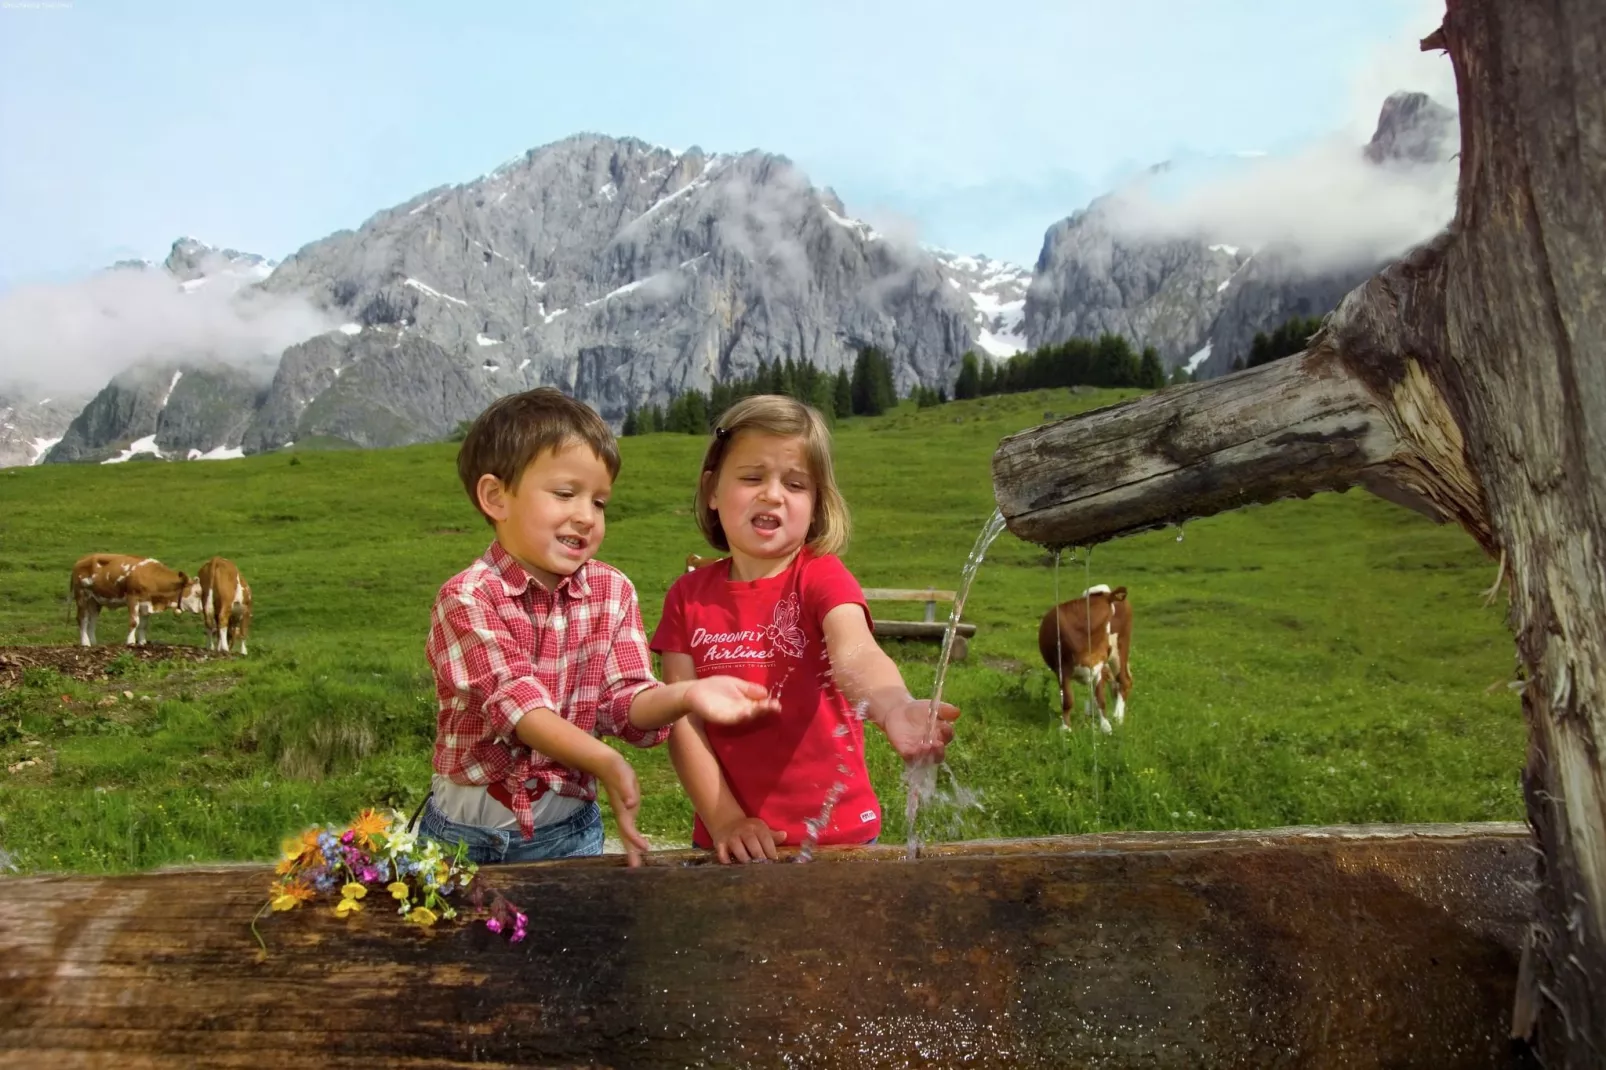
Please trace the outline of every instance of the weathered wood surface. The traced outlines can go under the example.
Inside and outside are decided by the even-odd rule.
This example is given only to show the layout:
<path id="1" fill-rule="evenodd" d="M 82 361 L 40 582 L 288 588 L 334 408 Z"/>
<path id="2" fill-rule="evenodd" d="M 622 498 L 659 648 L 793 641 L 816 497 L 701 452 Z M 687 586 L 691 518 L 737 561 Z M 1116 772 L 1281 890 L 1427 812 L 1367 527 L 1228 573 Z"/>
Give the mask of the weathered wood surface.
<path id="1" fill-rule="evenodd" d="M 1510 596 L 1530 742 L 1524 781 L 1529 818 L 1539 840 L 1541 891 L 1520 1007 L 1552 1066 L 1606 1067 L 1606 61 L 1606 4 L 1598 0 L 1451 0 L 1443 24 L 1422 47 L 1447 49 L 1457 77 L 1461 126 L 1460 178 L 1455 217 L 1447 231 L 1350 293 L 1300 357 L 1012 436 L 999 446 L 993 465 L 997 497 L 1012 532 L 1050 546 L 1083 545 L 1245 504 L 1359 484 L 1465 529 L 1498 561 Z"/>
<path id="2" fill-rule="evenodd" d="M 1214 381 L 1178 387 L 1005 438 L 993 456 L 995 497 L 1012 534 L 1053 547 L 1081 546 L 1238 507 L 1354 486 L 1368 469 L 1391 460 L 1400 444 L 1381 406 L 1368 390 L 1333 364 L 1331 354 L 1309 353 Z"/>
<path id="3" fill-rule="evenodd" d="M 513 947 L 476 925 L 420 931 L 379 908 L 339 921 L 327 909 L 270 916 L 260 925 L 271 953 L 262 961 L 247 926 L 270 878 L 266 867 L 230 867 L 101 879 L 35 877 L 0 880 L 0 1064 L 32 1067 L 351 1066 L 774 1067 L 1373 1066 L 1492 1067 L 1509 1065 L 1506 1036 L 1531 864 L 1526 828 L 1500 825 L 1095 836 L 938 847 L 910 864 L 894 846 L 827 854 L 814 864 L 720 868 L 678 852 L 632 872 L 610 860 L 502 867 L 494 877 L 530 914 L 528 941 Z"/>

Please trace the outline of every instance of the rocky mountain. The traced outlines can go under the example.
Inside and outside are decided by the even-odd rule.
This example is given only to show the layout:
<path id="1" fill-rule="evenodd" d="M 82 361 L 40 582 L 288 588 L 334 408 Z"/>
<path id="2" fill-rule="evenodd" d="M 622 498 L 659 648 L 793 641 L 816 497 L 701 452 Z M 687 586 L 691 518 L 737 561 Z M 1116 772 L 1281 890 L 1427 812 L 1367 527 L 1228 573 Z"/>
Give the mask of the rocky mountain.
<path id="1" fill-rule="evenodd" d="M 1031 272 L 1019 266 L 982 255 L 968 256 L 941 249 L 932 249 L 948 284 L 970 301 L 976 334 L 976 350 L 996 359 L 1004 358 L 1027 348 L 1023 327 L 1025 297 L 1032 278 Z"/>
<path id="2" fill-rule="evenodd" d="M 49 451 L 62 437 L 74 417 L 82 408 L 86 399 L 82 397 L 57 396 L 36 397 L 33 391 L 13 387 L 0 390 L 0 467 L 24 466 L 40 463 Z"/>
<path id="3" fill-rule="evenodd" d="M 79 399 L 62 428 L 37 459 L 54 463 L 82 461 L 115 462 L 142 456 L 148 459 L 223 458 L 242 455 L 239 446 L 262 401 L 278 358 L 276 353 L 265 353 L 253 360 L 223 360 L 199 343 L 189 352 L 147 358 L 117 374 L 86 403 Z M 109 270 L 149 272 L 170 280 L 176 291 L 191 295 L 204 286 L 223 291 L 206 309 L 213 314 L 220 307 L 247 307 L 256 299 L 251 289 L 272 271 L 272 262 L 254 254 L 216 249 L 188 237 L 176 240 L 162 266 L 143 261 L 121 261 Z M 174 308 L 187 306 L 187 300 L 176 300 Z"/>
<path id="4" fill-rule="evenodd" d="M 257 254 L 228 249 L 218 249 L 190 237 L 183 237 L 174 242 L 162 266 L 188 290 L 215 282 L 236 287 L 269 277 L 277 263 Z"/>
<path id="5" fill-rule="evenodd" d="M 59 442 L 48 453 L 49 462 L 96 461 L 106 463 L 126 461 L 142 455 L 150 459 L 223 458 L 242 455 L 238 447 L 265 393 L 261 368 L 254 372 L 229 363 L 147 362 L 116 375 L 74 418 Z"/>
<path id="6" fill-rule="evenodd" d="M 831 370 L 850 365 L 859 346 L 878 345 L 891 356 L 898 388 L 948 382 L 982 330 L 969 289 L 927 251 L 895 241 L 850 216 L 832 191 L 817 189 L 786 158 L 758 152 L 709 156 L 695 148 L 681 154 L 630 139 L 580 135 L 530 152 L 472 183 L 436 189 L 296 252 L 262 284 L 267 291 L 303 293 L 350 324 L 344 336 L 320 338 L 287 355 L 246 449 L 262 448 L 317 432 L 358 441 L 390 441 L 401 413 L 416 421 L 409 441 L 439 437 L 499 394 L 546 382 L 571 391 L 617 422 L 630 408 L 753 371 L 760 360 L 801 359 Z M 405 360 L 409 374 L 365 365 Z M 340 405 L 320 402 L 325 389 L 339 391 Z"/>
<path id="7" fill-rule="evenodd" d="M 1294 315 L 1321 315 L 1331 310 L 1347 292 L 1382 266 L 1375 260 L 1312 269 L 1294 245 L 1269 245 L 1260 249 L 1197 238 L 1144 239 L 1125 232 L 1116 217 L 1118 199 L 1110 194 L 1048 229 L 1024 310 L 1025 337 L 1032 347 L 1113 331 L 1139 346 L 1155 345 L 1168 369 L 1182 364 L 1203 378 L 1230 372 L 1234 359 L 1246 356 L 1255 332 L 1272 329 Z M 1382 169 L 1441 165 L 1455 149 L 1455 114 L 1419 92 L 1392 95 L 1382 106 L 1375 135 L 1360 152 L 1365 160 Z"/>

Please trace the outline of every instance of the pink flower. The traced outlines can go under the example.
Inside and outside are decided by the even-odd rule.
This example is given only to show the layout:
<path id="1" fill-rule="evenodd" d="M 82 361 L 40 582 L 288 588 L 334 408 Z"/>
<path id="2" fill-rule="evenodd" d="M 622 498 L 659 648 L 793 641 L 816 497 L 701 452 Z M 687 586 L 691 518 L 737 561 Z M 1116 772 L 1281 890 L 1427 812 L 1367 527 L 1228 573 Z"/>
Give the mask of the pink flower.
<path id="1" fill-rule="evenodd" d="M 371 865 L 365 865 L 360 872 L 360 878 L 363 883 L 372 883 L 377 881 L 380 876 L 379 870 Z"/>
<path id="2" fill-rule="evenodd" d="M 353 842 L 355 835 L 352 831 L 348 830 L 340 836 L 340 842 L 343 844 L 349 844 Z"/>
<path id="3" fill-rule="evenodd" d="M 496 917 L 491 917 L 486 920 L 486 926 L 492 933 L 500 933 L 502 929 L 502 924 Z"/>

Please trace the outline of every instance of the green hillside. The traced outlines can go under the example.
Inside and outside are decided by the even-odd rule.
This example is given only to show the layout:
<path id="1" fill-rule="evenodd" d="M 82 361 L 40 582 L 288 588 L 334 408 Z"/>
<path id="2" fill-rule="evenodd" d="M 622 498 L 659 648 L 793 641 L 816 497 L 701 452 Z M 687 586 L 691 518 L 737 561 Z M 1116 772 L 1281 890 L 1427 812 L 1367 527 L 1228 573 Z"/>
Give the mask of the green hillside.
<path id="1" fill-rule="evenodd" d="M 1502 685 L 1514 662 L 1502 608 L 1481 605 L 1495 570 L 1466 536 L 1357 492 L 1250 509 L 1108 544 L 1064 562 L 1005 533 L 980 571 L 965 616 L 980 626 L 968 662 L 950 672 L 945 694 L 964 709 L 940 806 L 921 812 L 926 839 L 1040 835 L 1114 828 L 1195 829 L 1345 822 L 1517 819 L 1524 734 L 1517 697 Z M 422 648 L 435 588 L 484 549 L 489 533 L 456 483 L 451 444 L 378 451 L 295 452 L 213 463 L 58 466 L 0 470 L 0 655 L 6 646 L 75 643 L 66 586 L 72 561 L 91 550 L 146 554 L 193 573 L 213 553 L 235 559 L 254 589 L 256 608 L 250 657 L 151 662 L 119 657 L 106 680 L 80 682 L 37 667 L 0 694 L 0 764 L 36 763 L 0 776 L 0 843 L 25 870 L 131 869 L 178 861 L 269 857 L 283 835 L 312 820 L 345 820 L 358 805 L 414 806 L 428 783 L 434 704 Z M 865 586 L 955 586 L 974 538 L 993 509 L 988 458 L 1003 435 L 1132 393 L 1059 390 L 988 398 L 846 422 L 836 433 L 839 474 L 855 523 L 846 562 Z M 649 630 L 687 552 L 703 550 L 688 509 L 703 439 L 658 433 L 622 440 L 624 463 L 601 556 L 637 582 Z M 1130 716 L 1113 737 L 1058 730 L 1056 685 L 1036 654 L 1036 624 L 1056 596 L 1072 598 L 1091 582 L 1127 586 L 1135 610 Z M 631 753 L 644 782 L 643 829 L 669 842 L 689 839 L 690 811 L 662 749 Z M 878 738 L 870 755 L 890 840 L 905 837 L 899 763 Z M 917 695 L 931 687 L 936 644 L 889 644 Z M 199 620 L 167 616 L 151 625 L 156 643 L 203 644 Z M 127 618 L 114 609 L 101 618 L 100 642 L 120 643 Z M 875 608 L 918 616 L 913 605 Z"/>

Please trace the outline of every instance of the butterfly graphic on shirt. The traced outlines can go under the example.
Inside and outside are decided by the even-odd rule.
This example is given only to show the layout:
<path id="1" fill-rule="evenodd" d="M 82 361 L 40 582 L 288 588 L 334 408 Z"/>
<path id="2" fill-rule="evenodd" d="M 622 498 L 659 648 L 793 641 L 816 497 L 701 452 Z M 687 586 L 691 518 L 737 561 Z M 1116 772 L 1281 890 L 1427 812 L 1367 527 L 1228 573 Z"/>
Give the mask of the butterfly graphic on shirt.
<path id="1" fill-rule="evenodd" d="M 789 594 L 777 604 L 774 610 L 771 624 L 765 627 L 764 633 L 777 651 L 794 658 L 802 656 L 806 641 L 804 633 L 799 624 L 802 615 L 798 593 L 794 592 Z"/>

